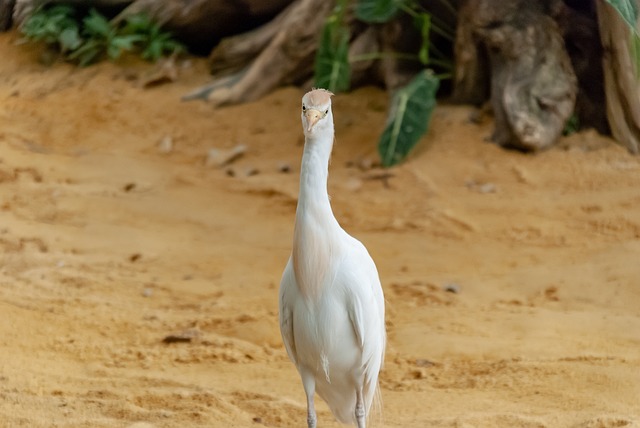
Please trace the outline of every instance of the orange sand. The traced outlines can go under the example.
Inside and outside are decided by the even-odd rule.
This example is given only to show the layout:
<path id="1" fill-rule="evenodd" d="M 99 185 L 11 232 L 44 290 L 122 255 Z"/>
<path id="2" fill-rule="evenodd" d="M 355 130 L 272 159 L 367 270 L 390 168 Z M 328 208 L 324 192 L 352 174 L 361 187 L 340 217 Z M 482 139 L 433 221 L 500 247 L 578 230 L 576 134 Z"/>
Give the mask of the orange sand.
<path id="1" fill-rule="evenodd" d="M 136 82 L 151 66 L 130 62 L 78 69 L 62 64 L 47 69 L 37 63 L 35 49 L 15 46 L 16 34 L 0 35 L 0 411 L 0 427 L 300 427 L 305 425 L 305 399 L 299 379 L 281 344 L 277 318 L 277 288 L 291 245 L 302 138 L 298 111 L 302 90 L 285 88 L 255 103 L 216 110 L 201 102 L 182 103 L 179 97 L 209 80 L 204 62 L 195 59 L 176 83 L 144 90 Z M 435 111 L 431 129 L 407 163 L 385 172 L 353 166 L 372 156 L 385 118 L 387 94 L 374 88 L 334 97 L 337 137 L 329 183 L 335 214 L 345 229 L 363 241 L 378 264 L 387 301 L 389 344 L 382 378 L 383 412 L 372 419 L 380 427 L 569 427 L 640 427 L 640 161 L 609 140 L 589 131 L 563 140 L 559 146 L 534 156 L 508 151 L 482 141 L 491 131 L 491 122 L 480 126 L 468 123 L 469 108 L 442 106 Z M 246 144 L 249 152 L 232 165 L 236 177 L 203 162 L 209 149 Z M 337 427 L 325 404 L 319 404 L 319 427 Z M 173 152 L 161 154 L 156 145 L 167 135 L 174 140 Z M 188 336 L 191 342 L 164 344 L 162 339 L 170 334 Z M 291 173 L 278 172 L 280 162 L 291 165 Z M 443 290 L 452 283 L 460 289 L 457 295 Z"/>

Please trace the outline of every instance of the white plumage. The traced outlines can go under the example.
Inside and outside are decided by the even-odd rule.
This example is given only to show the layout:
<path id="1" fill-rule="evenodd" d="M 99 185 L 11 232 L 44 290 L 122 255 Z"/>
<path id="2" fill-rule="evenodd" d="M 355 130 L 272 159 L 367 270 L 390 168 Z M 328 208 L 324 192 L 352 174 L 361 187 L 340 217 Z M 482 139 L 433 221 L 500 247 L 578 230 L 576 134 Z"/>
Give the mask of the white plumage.
<path id="1" fill-rule="evenodd" d="M 300 191 L 296 214 L 292 254 L 285 268 L 281 282 L 279 297 L 280 328 L 287 353 L 300 374 L 307 399 L 308 427 L 315 428 L 314 391 L 325 400 L 339 421 L 363 428 L 378 386 L 378 375 L 383 361 L 386 338 L 384 319 L 384 298 L 376 266 L 365 247 L 342 229 L 333 215 L 327 191 L 328 166 L 334 139 L 334 130 L 330 92 L 319 88 L 306 93 L 302 100 L 302 120 L 305 142 L 300 175 Z"/>

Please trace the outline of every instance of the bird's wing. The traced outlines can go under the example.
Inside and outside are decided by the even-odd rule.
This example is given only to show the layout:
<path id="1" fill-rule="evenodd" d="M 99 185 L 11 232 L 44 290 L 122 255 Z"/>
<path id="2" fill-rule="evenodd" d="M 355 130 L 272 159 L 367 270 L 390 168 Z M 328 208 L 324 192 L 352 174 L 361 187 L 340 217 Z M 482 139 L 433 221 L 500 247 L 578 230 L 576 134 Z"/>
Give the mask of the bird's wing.
<path id="1" fill-rule="evenodd" d="M 362 350 L 364 350 L 365 340 L 365 333 L 364 328 L 365 322 L 363 318 L 363 312 L 362 308 L 361 301 L 356 295 L 351 294 L 349 297 L 348 304 L 347 308 L 349 317 L 360 348 Z"/>
<path id="2" fill-rule="evenodd" d="M 336 280 L 340 282 L 345 291 L 347 298 L 347 311 L 356 337 L 363 354 L 363 362 L 367 362 L 372 358 L 377 359 L 384 354 L 385 343 L 384 306 L 384 298 L 376 266 L 365 247 L 358 241 L 354 240 L 353 247 L 348 258 L 343 260 Z"/>
<path id="3" fill-rule="evenodd" d="M 365 397 L 365 405 L 368 412 L 378 392 L 378 375 L 383 364 L 386 344 L 384 296 L 376 266 L 365 247 L 358 241 L 353 239 L 349 256 L 343 261 L 338 277 L 347 297 L 347 310 L 357 342 L 361 351 L 361 361 L 363 373 L 363 390 Z"/>
<path id="4" fill-rule="evenodd" d="M 279 317 L 281 333 L 286 350 L 290 358 L 295 365 L 297 365 L 297 356 L 294 337 L 291 293 L 295 287 L 295 278 L 292 267 L 291 261 L 290 259 L 284 271 L 280 286 L 279 299 Z"/>

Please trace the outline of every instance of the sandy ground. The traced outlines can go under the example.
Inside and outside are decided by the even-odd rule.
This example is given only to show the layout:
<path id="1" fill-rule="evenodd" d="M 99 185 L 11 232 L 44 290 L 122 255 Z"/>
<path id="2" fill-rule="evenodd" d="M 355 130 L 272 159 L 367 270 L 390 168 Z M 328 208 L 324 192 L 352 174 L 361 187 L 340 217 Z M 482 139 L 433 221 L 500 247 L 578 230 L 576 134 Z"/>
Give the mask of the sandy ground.
<path id="1" fill-rule="evenodd" d="M 35 50 L 14 45 L 15 34 L 3 34 L 0 41 L 0 427 L 304 427 L 305 399 L 299 379 L 281 344 L 277 319 L 277 288 L 291 245 L 302 143 L 299 115 L 300 89 L 284 88 L 256 103 L 214 111 L 202 102 L 182 103 L 179 97 L 208 80 L 205 63 L 195 59 L 176 83 L 144 90 L 136 83 L 150 68 L 137 62 L 78 69 L 62 64 L 49 68 L 37 64 Z M 376 427 L 569 427 L 600 428 L 640 427 L 640 159 L 590 131 L 563 140 L 559 146 L 534 156 L 503 150 L 483 141 L 493 125 L 468 124 L 469 107 L 440 106 L 434 114 L 431 129 L 407 164 L 387 171 L 357 167 L 371 157 L 385 118 L 386 94 L 378 89 L 364 89 L 334 98 L 337 136 L 329 183 L 334 210 L 343 227 L 366 244 L 379 267 L 387 302 L 389 343 L 382 378 L 383 411 L 372 419 Z M 209 148 L 229 148 L 238 144 L 246 144 L 248 153 L 232 165 L 234 176 L 204 163 Z M 319 426 L 338 427 L 325 405 L 319 404 Z M 167 135 L 175 141 L 173 151 L 162 154 L 157 145 Z M 172 334 L 185 341 L 167 344 L 162 340 Z M 278 171 L 281 163 L 291 166 L 289 174 Z"/>

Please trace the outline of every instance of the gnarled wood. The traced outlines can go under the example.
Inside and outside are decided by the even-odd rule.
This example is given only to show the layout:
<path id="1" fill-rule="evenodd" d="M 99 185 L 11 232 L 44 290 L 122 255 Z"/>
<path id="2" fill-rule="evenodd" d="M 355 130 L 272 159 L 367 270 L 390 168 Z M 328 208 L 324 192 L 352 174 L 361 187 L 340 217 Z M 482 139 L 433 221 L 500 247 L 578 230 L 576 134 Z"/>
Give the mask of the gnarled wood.
<path id="1" fill-rule="evenodd" d="M 122 8 L 133 2 L 133 0 L 16 0 L 14 9 L 13 20 L 15 25 L 21 25 L 28 16 L 37 8 L 46 4 L 53 3 L 63 3 L 88 7 L 105 8 Z"/>
<path id="2" fill-rule="evenodd" d="M 322 26 L 332 7 L 332 3 L 325 0 L 297 0 L 290 8 L 282 12 L 285 16 L 280 27 L 268 44 L 252 62 L 242 70 L 218 80 L 186 96 L 185 99 L 190 99 L 206 97 L 209 102 L 215 106 L 245 102 L 257 99 L 280 85 L 293 83 L 301 80 L 312 71 L 313 59 L 321 31 Z"/>
<path id="3" fill-rule="evenodd" d="M 630 31 L 617 12 L 603 0 L 598 0 L 597 4 L 600 33 L 604 50 L 604 70 L 607 113 L 612 133 L 615 139 L 626 147 L 633 153 L 640 153 L 640 80 L 638 76 L 639 71 L 632 60 Z M 636 1 L 640 9 L 640 2 Z"/>
<path id="4" fill-rule="evenodd" d="M 130 14 L 146 13 L 190 46 L 201 52 L 207 52 L 223 38 L 253 29 L 274 17 L 293 1 L 291 0 L 247 0 L 239 1 L 217 0 L 136 0 L 119 15 L 118 20 Z"/>
<path id="5" fill-rule="evenodd" d="M 452 97 L 455 102 L 473 104 L 480 107 L 490 96 L 490 67 L 488 54 L 485 45 L 476 35 L 473 21 L 475 9 L 468 0 L 458 12 L 458 22 L 454 47 L 455 64 L 454 79 L 454 85 Z"/>
<path id="6" fill-rule="evenodd" d="M 212 51 L 209 56 L 209 60 L 211 73 L 215 76 L 222 76 L 232 74 L 239 71 L 252 61 L 251 60 L 258 56 L 261 51 L 266 48 L 277 33 L 282 27 L 291 13 L 295 8 L 294 4 L 290 5 L 275 18 L 263 25 L 251 31 L 223 39 Z"/>
<path id="7" fill-rule="evenodd" d="M 495 128 L 492 139 L 500 145 L 532 150 L 542 149 L 554 143 L 561 134 L 567 120 L 573 111 L 577 89 L 576 79 L 557 24 L 550 16 L 555 2 L 533 2 L 526 0 L 507 0 L 500 2 L 489 0 L 480 0 L 465 2 L 461 14 L 468 17 L 471 29 L 463 30 L 461 34 L 472 32 L 487 49 L 491 66 L 491 103 L 495 118 Z M 477 73 L 470 73 L 475 81 Z"/>

